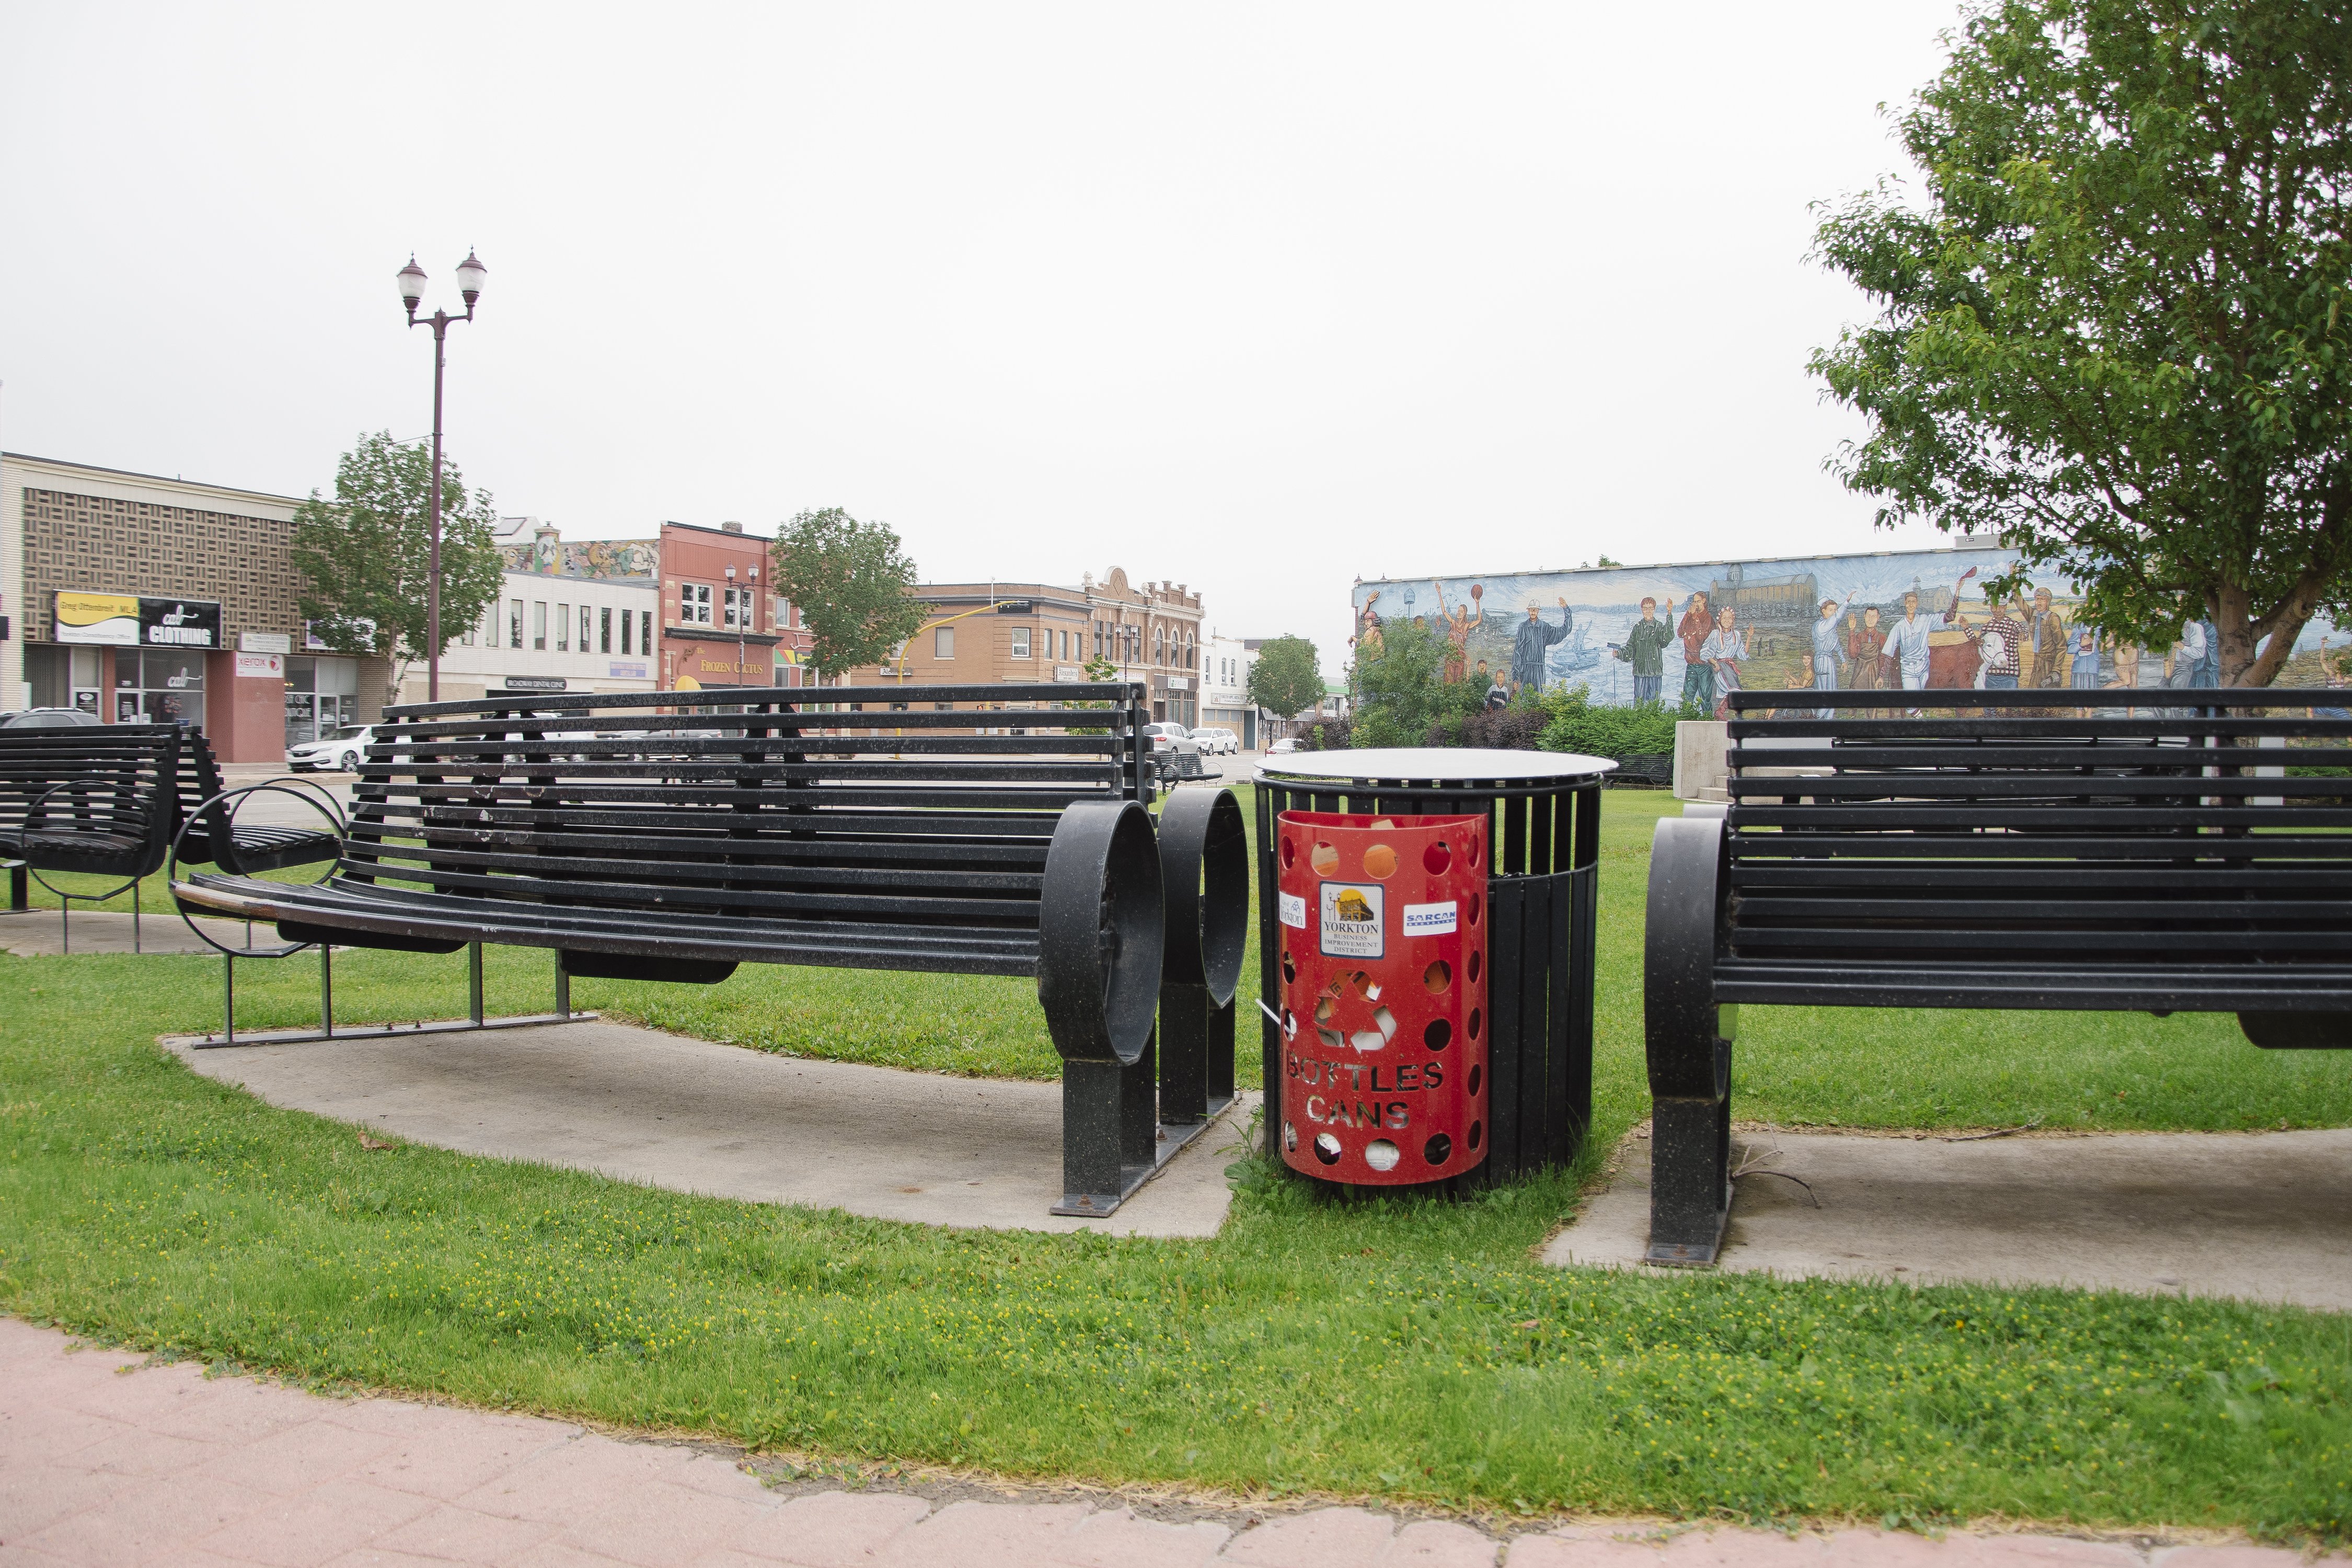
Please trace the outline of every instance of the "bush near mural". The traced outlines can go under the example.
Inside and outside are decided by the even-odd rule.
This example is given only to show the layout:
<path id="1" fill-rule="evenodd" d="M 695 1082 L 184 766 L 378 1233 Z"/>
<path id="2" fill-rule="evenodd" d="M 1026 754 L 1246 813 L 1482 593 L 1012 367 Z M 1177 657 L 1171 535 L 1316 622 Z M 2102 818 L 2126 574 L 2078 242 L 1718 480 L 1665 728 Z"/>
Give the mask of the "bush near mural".
<path id="1" fill-rule="evenodd" d="M 1584 690 L 1573 718 L 1556 713 L 1542 733 L 1588 733 L 1598 708 L 1654 709 L 1670 751 L 1673 718 L 1718 716 L 1734 689 L 2197 688 L 2219 684 L 2220 642 L 2210 623 L 2189 622 L 2179 642 L 2161 647 L 2118 640 L 2076 623 L 2083 597 L 2071 582 L 2032 580 L 2025 591 L 1989 600 L 1980 584 L 2020 573 L 2016 551 L 1963 546 L 1936 550 L 1361 583 L 1354 592 L 1360 742 L 1385 688 L 1372 678 L 1390 647 L 1412 649 L 1412 667 L 1433 662 L 1449 696 L 1422 700 L 1422 709 L 1444 719 L 1539 708 L 1550 694 Z M 2344 635 L 2323 618 L 2305 627 L 2274 685 L 2344 686 Z"/>

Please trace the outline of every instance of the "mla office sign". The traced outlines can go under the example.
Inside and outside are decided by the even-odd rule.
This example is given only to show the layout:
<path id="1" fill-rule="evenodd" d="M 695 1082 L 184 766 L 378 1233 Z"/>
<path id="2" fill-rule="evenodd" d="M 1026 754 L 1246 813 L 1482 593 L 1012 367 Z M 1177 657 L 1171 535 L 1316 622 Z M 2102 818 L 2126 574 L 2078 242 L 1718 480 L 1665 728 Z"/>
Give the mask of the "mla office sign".
<path id="1" fill-rule="evenodd" d="M 221 647 L 221 605 L 216 602 L 58 590 L 55 596 L 54 621 L 56 641 L 62 643 L 122 647 L 152 646 L 162 647 L 209 649 Z"/>

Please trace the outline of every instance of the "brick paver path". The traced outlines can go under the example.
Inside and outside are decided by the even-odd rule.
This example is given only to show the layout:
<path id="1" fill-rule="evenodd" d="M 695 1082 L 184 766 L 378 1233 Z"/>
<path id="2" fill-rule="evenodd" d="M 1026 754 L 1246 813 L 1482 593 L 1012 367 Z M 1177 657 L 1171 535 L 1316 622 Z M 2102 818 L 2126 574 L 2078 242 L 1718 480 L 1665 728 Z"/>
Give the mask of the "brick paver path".
<path id="1" fill-rule="evenodd" d="M 1086 1503 L 945 1502 L 881 1489 L 782 1496 L 724 1458 L 686 1447 L 622 1441 L 565 1423 L 381 1399 L 330 1399 L 243 1377 L 208 1378 L 194 1364 L 147 1366 L 138 1355 L 91 1349 L 72 1352 L 66 1336 L 0 1317 L 0 1567 L 268 1564 L 287 1568 L 474 1564 L 846 1568 L 1190 1568 L 1226 1563 L 1261 1568 L 1696 1568 L 1698 1564 L 2027 1568 L 2290 1568 L 2294 1553 L 2246 1547 L 2135 1548 L 2049 1536 L 1952 1534 L 1940 1542 L 1865 1531 L 1794 1537 L 1734 1529 L 1664 1534 L 1629 1524 L 1520 1535 L 1505 1545 L 1458 1522 L 1402 1522 L 1351 1507 L 1169 1524 Z"/>

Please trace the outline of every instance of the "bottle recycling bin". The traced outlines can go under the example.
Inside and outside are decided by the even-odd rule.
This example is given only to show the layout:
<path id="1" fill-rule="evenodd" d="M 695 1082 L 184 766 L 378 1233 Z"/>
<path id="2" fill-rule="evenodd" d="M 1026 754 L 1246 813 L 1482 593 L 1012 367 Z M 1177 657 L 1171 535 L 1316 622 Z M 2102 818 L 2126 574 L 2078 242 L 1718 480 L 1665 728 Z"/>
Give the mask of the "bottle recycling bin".
<path id="1" fill-rule="evenodd" d="M 1304 1173 L 1352 1185 L 1409 1185 L 1464 1175 L 1486 1159 L 1487 1067 L 1486 821 L 1483 816 L 1383 816 L 1289 810 L 1277 818 L 1282 1107 L 1277 1145 L 1286 1163 Z"/>
<path id="2" fill-rule="evenodd" d="M 1370 749 L 1269 755 L 1258 767 L 1254 793 L 1265 1147 L 1303 1180 L 1469 1190 L 1520 1180 L 1574 1160 L 1590 1123 L 1601 785 L 1616 763 L 1603 757 L 1471 748 Z M 1480 899 L 1476 921 L 1465 921 L 1459 858 L 1441 876 L 1413 859 L 1407 839 L 1425 847 L 1433 820 L 1451 847 L 1464 816 L 1479 822 L 1480 862 L 1466 868 Z M 1449 992 L 1431 993 L 1427 964 L 1397 954 L 1438 950 L 1444 933 L 1406 931 L 1406 906 L 1446 902 L 1433 876 L 1456 904 Z M 1454 1032 L 1441 1051 L 1410 1037 L 1443 1013 Z M 1398 856 L 1395 872 L 1370 876 L 1362 859 L 1383 842 Z M 1334 941 L 1323 942 L 1323 884 L 1332 900 Z M 1432 1163 L 1430 1139 L 1446 1135 L 1445 1161 Z M 1327 842 L 1328 871 L 1317 871 L 1311 854 Z M 1280 854 L 1286 838 L 1297 840 L 1289 865 Z M 1475 1006 L 1478 1039 L 1466 1039 Z"/>

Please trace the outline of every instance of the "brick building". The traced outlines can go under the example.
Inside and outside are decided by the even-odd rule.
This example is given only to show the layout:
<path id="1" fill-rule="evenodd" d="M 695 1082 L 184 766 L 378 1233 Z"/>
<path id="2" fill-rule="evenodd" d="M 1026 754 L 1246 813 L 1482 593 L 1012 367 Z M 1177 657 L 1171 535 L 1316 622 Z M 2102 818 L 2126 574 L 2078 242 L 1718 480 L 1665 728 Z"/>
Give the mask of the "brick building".
<path id="1" fill-rule="evenodd" d="M 1089 573 L 1079 588 L 1008 582 L 919 584 L 908 592 L 929 607 L 927 621 L 903 649 L 907 684 L 1067 683 L 1084 680 L 1084 665 L 1098 656 L 1119 667 L 1120 678 L 1147 684 L 1154 719 L 1197 723 L 1202 616 L 1200 596 L 1173 583 L 1131 586 L 1123 570 L 1115 566 L 1100 584 Z M 886 684 L 899 679 L 898 661 L 854 671 L 856 683 Z"/>
<path id="2" fill-rule="evenodd" d="M 387 692 L 389 660 L 349 658 L 312 646 L 306 637 L 290 551 L 296 498 L 15 454 L 0 454 L 0 615 L 9 626 L 0 647 L 0 710 L 38 706 L 79 707 L 108 722 L 172 717 L 203 726 L 226 761 L 278 762 L 287 745 L 339 725 L 378 718 Z"/>
<path id="3" fill-rule="evenodd" d="M 794 605 L 772 593 L 771 539 L 746 532 L 740 522 L 727 522 L 716 527 L 664 522 L 658 540 L 661 597 L 658 688 L 671 689 L 738 686 L 796 686 L 803 683 L 805 657 L 810 639 Z"/>

